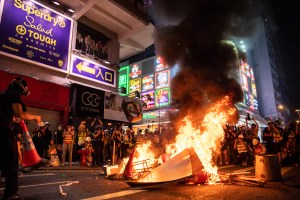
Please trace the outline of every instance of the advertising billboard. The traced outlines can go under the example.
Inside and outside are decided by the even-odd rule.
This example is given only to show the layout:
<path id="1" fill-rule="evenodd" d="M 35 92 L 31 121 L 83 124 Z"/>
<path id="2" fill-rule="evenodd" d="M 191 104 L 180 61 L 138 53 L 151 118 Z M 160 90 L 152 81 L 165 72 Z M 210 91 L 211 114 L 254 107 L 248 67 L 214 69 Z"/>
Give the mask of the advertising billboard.
<path id="1" fill-rule="evenodd" d="M 135 97 L 136 94 L 134 93 L 137 91 L 141 93 L 141 78 L 137 78 L 137 79 L 130 80 L 129 85 L 130 89 L 129 90 L 129 97 Z"/>
<path id="2" fill-rule="evenodd" d="M 155 89 L 154 88 L 154 75 L 152 74 L 150 75 L 144 76 L 142 79 L 142 90 L 143 92 L 151 90 Z"/>
<path id="3" fill-rule="evenodd" d="M 134 64 L 133 64 L 130 70 L 131 70 L 129 75 L 131 79 L 135 79 L 136 78 L 141 77 L 142 71 L 142 69 L 141 64 L 137 63 L 136 63 Z"/>
<path id="4" fill-rule="evenodd" d="M 170 104 L 171 103 L 170 94 L 170 88 L 162 88 L 164 89 L 156 90 L 155 93 L 155 106 L 158 107 L 166 106 Z"/>
<path id="5" fill-rule="evenodd" d="M 25 60 L 32 63 L 39 64 L 45 67 L 66 72 L 69 60 L 69 55 L 71 32 L 73 23 L 72 20 L 48 8 L 47 7 L 32 0 L 5 0 L 2 11 L 0 14 L 1 18 L 0 29 L 0 53 L 18 59 Z"/>
<path id="6" fill-rule="evenodd" d="M 164 71 L 160 71 L 162 72 L 155 73 L 155 89 L 159 89 L 165 87 L 169 87 L 170 85 L 170 70 L 166 70 Z"/>
<path id="7" fill-rule="evenodd" d="M 258 107 L 257 94 L 255 80 L 254 71 L 253 69 L 248 63 L 241 60 L 240 71 L 241 86 L 244 94 L 244 100 L 243 104 L 251 109 L 251 110 L 258 111 Z"/>
<path id="8" fill-rule="evenodd" d="M 163 58 L 160 56 L 158 56 L 155 60 L 155 70 L 156 72 L 161 71 L 168 68 L 168 65 L 164 64 Z"/>
<path id="9" fill-rule="evenodd" d="M 155 102 L 154 95 L 155 97 L 154 93 L 156 92 L 152 91 L 148 91 L 146 92 L 142 92 L 142 101 L 146 103 L 146 107 L 143 107 L 143 110 L 147 110 L 152 109 L 155 107 L 155 103 L 153 102 Z"/>
<path id="10" fill-rule="evenodd" d="M 73 55 L 72 57 L 72 61 L 71 74 L 79 77 L 94 81 L 100 83 L 110 86 L 115 87 L 116 83 L 116 74 L 115 70 L 111 69 L 97 63 L 91 62 L 93 61 L 86 60 L 77 56 Z"/>

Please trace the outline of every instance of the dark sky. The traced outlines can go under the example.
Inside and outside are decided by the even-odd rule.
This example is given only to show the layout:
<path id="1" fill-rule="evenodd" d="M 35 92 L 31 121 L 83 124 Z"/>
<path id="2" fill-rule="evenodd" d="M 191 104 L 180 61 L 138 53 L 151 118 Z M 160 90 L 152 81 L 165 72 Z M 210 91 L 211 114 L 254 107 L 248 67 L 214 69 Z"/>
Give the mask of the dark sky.
<path id="1" fill-rule="evenodd" d="M 283 0 L 271 0 L 271 4 L 273 11 L 274 19 L 277 25 L 278 29 L 278 36 L 280 49 L 285 76 L 285 79 L 288 91 L 287 90 L 289 97 L 291 110 L 292 114 L 295 114 L 295 109 L 298 108 L 300 109 L 300 92 L 299 94 L 300 82 L 299 78 L 300 70 L 300 6 L 297 5 L 297 1 Z"/>

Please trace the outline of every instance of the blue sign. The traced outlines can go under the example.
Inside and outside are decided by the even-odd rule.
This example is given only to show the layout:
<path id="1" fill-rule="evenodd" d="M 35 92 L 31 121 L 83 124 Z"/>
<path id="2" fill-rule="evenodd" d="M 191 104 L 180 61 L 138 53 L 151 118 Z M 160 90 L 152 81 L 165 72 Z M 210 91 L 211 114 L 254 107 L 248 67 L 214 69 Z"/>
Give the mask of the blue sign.
<path id="1" fill-rule="evenodd" d="M 115 87 L 116 84 L 115 81 L 116 74 L 115 70 L 109 69 L 99 64 L 93 63 L 90 62 L 78 57 L 73 55 L 73 59 L 71 73 L 74 75 L 89 79 L 90 80 L 96 81 L 96 82 Z"/>
<path id="2" fill-rule="evenodd" d="M 69 48 L 69 44 L 72 25 L 72 21 L 64 16 L 50 10 L 44 6 L 29 0 L 4 0 L 3 13 L 0 13 L 1 17 L 0 26 L 0 51 L 12 55 L 30 60 L 31 61 L 41 63 L 51 68 L 67 71 Z"/>

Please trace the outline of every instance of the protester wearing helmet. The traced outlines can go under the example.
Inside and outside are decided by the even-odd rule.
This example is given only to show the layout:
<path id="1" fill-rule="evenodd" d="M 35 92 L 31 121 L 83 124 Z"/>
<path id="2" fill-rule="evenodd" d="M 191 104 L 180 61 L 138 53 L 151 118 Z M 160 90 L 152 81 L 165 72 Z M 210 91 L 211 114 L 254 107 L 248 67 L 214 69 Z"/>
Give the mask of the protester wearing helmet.
<path id="1" fill-rule="evenodd" d="M 17 140 L 12 130 L 13 120 L 14 117 L 20 118 L 26 120 L 34 120 L 38 125 L 41 121 L 41 116 L 35 115 L 28 113 L 25 104 L 21 101 L 21 95 L 28 96 L 29 92 L 25 78 L 17 77 L 10 83 L 4 93 L 1 93 L 0 98 L 0 162 L 0 166 L 1 174 L 4 175 L 6 181 L 3 199 L 8 199 L 12 198 L 17 199 L 23 199 L 17 194 L 18 190 L 18 157 Z"/>
<path id="2" fill-rule="evenodd" d="M 264 145 L 260 143 L 260 139 L 257 137 L 252 140 L 254 155 L 262 155 L 266 154 L 267 150 L 265 146 Z"/>

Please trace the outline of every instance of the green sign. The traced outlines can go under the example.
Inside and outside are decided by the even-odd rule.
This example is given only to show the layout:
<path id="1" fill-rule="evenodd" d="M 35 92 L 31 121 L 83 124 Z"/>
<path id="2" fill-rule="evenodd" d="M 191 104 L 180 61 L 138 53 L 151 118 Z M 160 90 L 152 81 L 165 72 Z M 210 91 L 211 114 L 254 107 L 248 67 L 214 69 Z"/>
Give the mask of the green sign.
<path id="1" fill-rule="evenodd" d="M 119 88 L 122 92 L 121 93 L 122 96 L 127 95 L 128 95 L 129 89 L 129 73 L 130 67 L 128 66 L 124 67 L 122 67 L 119 71 Z M 124 88 L 127 91 L 123 92 Z"/>

